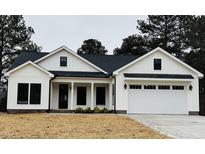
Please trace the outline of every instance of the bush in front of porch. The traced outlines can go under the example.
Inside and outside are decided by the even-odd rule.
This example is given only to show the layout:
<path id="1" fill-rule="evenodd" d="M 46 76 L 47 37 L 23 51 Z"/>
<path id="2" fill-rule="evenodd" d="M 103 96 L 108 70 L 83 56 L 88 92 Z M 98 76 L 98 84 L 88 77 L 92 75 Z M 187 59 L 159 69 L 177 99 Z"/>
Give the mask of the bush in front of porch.
<path id="1" fill-rule="evenodd" d="M 92 109 L 89 107 L 85 109 L 84 109 L 80 107 L 77 107 L 79 108 L 75 108 L 77 109 L 73 112 L 78 113 L 111 113 L 111 111 L 110 111 L 106 108 L 101 109 L 97 107 L 94 108 L 94 110 L 90 110 Z"/>

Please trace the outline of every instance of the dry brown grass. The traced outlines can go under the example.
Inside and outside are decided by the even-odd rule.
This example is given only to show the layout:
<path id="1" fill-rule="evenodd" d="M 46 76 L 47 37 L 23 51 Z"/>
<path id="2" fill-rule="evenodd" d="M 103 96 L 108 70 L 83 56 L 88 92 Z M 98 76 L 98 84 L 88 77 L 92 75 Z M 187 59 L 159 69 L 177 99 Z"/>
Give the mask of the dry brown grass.
<path id="1" fill-rule="evenodd" d="M 142 124 L 137 122 L 132 119 L 125 116 L 119 115 L 94 115 L 62 114 L 43 114 L 37 113 L 35 114 L 0 114 L 0 138 L 45 138 L 102 138 L 102 139 L 106 138 L 110 139 L 125 138 L 168 138 L 168 137 L 157 132 L 147 127 Z"/>

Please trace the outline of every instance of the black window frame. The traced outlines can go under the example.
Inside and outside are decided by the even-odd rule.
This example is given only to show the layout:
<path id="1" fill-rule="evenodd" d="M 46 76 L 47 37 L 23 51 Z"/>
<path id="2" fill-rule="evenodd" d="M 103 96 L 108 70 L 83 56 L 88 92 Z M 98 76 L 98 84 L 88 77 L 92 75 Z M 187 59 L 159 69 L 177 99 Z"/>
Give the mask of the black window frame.
<path id="1" fill-rule="evenodd" d="M 156 85 L 144 85 L 144 89 L 149 90 L 156 90 Z"/>
<path id="2" fill-rule="evenodd" d="M 41 85 L 40 83 L 31 83 L 30 86 L 30 91 L 29 104 L 36 105 L 42 104 L 41 103 Z M 40 86 L 40 87 L 34 87 L 36 86 Z M 35 90 L 37 91 L 32 91 Z"/>
<path id="3" fill-rule="evenodd" d="M 63 67 L 67 67 L 67 57 L 63 56 L 61 56 L 60 59 L 60 66 Z M 63 61 L 63 59 L 64 59 L 64 60 Z"/>
<path id="4" fill-rule="evenodd" d="M 29 102 L 29 83 L 18 83 L 17 92 L 17 104 L 28 104 Z M 25 97 L 24 95 L 25 98 L 25 101 L 21 101 L 19 100 L 20 98 L 19 97 L 22 97 L 22 92 L 26 92 L 23 94 L 27 93 Z M 21 85 L 25 85 L 23 86 L 25 87 L 20 87 Z M 26 84 L 27 86 L 26 88 L 25 86 Z M 20 89 L 21 88 L 23 89 Z M 20 95 L 21 93 L 21 96 Z"/>
<path id="5" fill-rule="evenodd" d="M 161 70 L 162 68 L 162 60 L 158 58 L 159 59 L 155 58 L 154 61 L 154 70 Z"/>
<path id="6" fill-rule="evenodd" d="M 158 89 L 161 90 L 170 90 L 170 86 L 168 85 L 158 85 Z"/>
<path id="7" fill-rule="evenodd" d="M 130 85 L 130 89 L 142 89 L 142 85 L 132 85 L 134 84 Z"/>
<path id="8" fill-rule="evenodd" d="M 184 90 L 184 86 L 182 85 L 173 85 L 172 88 L 172 90 Z"/>

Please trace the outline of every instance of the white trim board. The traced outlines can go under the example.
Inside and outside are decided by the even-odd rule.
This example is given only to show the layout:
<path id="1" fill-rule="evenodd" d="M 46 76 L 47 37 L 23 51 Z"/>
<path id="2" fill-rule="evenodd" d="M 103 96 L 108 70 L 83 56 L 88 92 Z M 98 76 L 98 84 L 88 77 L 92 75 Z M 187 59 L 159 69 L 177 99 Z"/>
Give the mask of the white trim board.
<path id="1" fill-rule="evenodd" d="M 33 62 L 36 63 L 37 63 L 49 57 L 50 56 L 55 54 L 63 49 L 68 52 L 75 56 L 83 61 L 87 63 L 96 69 L 106 74 L 108 74 L 108 72 L 107 72 L 95 65 L 84 58 L 80 56 L 76 53 L 67 47 L 66 46 L 62 46 L 58 48 L 46 55 L 39 59 Z"/>
<path id="2" fill-rule="evenodd" d="M 181 81 L 186 82 L 190 82 L 194 80 L 192 79 L 170 79 L 156 78 L 126 78 L 128 77 L 124 78 L 124 80 L 129 81 L 173 81 L 173 82 L 177 81 L 178 83 L 178 81 L 183 82 Z"/>

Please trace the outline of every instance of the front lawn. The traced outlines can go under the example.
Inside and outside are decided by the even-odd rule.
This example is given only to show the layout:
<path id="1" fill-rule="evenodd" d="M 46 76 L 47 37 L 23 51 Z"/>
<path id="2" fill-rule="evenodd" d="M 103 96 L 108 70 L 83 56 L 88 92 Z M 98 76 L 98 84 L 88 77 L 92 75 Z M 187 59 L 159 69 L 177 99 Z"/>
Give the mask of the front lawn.
<path id="1" fill-rule="evenodd" d="M 100 114 L 81 114 L 83 115 L 77 114 L 48 114 L 44 113 L 22 114 L 5 114 L 1 113 L 0 116 L 0 138 L 53 138 L 51 139 L 58 138 L 105 138 L 110 139 L 125 138 L 168 138 L 168 137 L 157 132 L 147 127 L 142 124 L 137 122 L 132 119 L 127 117 L 128 116 L 109 114 L 110 115 Z"/>

